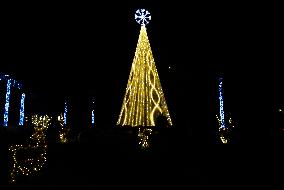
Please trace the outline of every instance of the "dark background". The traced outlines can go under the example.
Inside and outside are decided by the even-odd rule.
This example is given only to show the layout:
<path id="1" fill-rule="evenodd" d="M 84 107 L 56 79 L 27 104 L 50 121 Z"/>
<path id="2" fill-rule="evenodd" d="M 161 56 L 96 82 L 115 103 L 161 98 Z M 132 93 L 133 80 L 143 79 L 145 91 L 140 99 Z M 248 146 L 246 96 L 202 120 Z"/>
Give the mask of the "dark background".
<path id="1" fill-rule="evenodd" d="M 91 97 L 95 97 L 96 117 L 96 125 L 103 129 L 113 128 L 118 118 L 138 38 L 140 27 L 134 20 L 134 13 L 139 7 L 149 9 L 153 20 L 146 26 L 155 61 L 168 106 L 176 131 L 176 140 L 189 141 L 196 145 L 216 143 L 216 135 L 217 125 L 215 116 L 218 112 L 218 76 L 224 76 L 224 95 L 225 113 L 230 113 L 236 123 L 239 133 L 239 144 L 250 145 L 257 145 L 257 151 L 273 142 L 284 142 L 276 134 L 283 125 L 283 116 L 276 111 L 283 106 L 283 92 L 282 55 L 283 33 L 280 6 L 276 4 L 252 3 L 207 3 L 203 2 L 197 3 L 178 1 L 131 1 L 127 2 L 105 1 L 101 3 L 84 4 L 48 2 L 44 3 L 30 3 L 5 5 L 1 17 L 1 72 L 10 74 L 23 83 L 26 91 L 30 93 L 30 112 L 50 113 L 63 111 L 64 100 L 68 98 L 73 116 L 71 121 L 75 128 L 84 128 L 87 123 L 87 110 Z M 267 152 L 254 155 L 251 161 L 256 161 L 259 156 L 270 154 Z M 200 155 L 213 156 L 208 153 Z M 246 156 L 242 153 L 241 158 Z"/>
<path id="2" fill-rule="evenodd" d="M 68 97 L 73 103 L 74 110 L 85 109 L 81 106 L 87 106 L 91 96 L 96 97 L 97 111 L 97 122 L 108 126 L 115 124 L 118 116 L 136 47 L 140 28 L 134 19 L 134 13 L 137 8 L 144 7 L 152 13 L 152 21 L 147 27 L 151 46 L 163 88 L 174 123 L 184 120 L 183 125 L 187 127 L 192 126 L 203 125 L 209 127 L 208 120 L 217 110 L 217 79 L 220 75 L 224 75 L 226 108 L 235 114 L 237 122 L 248 130 L 255 127 L 259 121 L 262 125 L 266 115 L 277 110 L 283 103 L 281 85 L 283 78 L 281 74 L 281 45 L 283 41 L 280 19 L 280 12 L 277 5 L 256 3 L 226 3 L 190 3 L 154 1 L 130 1 L 126 3 L 107 1 L 105 3 L 93 4 L 58 3 L 18 4 L 7 5 L 2 15 L 1 64 L 1 71 L 11 74 L 24 83 L 27 91 L 31 92 L 31 109 L 35 112 L 50 112 L 62 110 L 63 100 Z"/>

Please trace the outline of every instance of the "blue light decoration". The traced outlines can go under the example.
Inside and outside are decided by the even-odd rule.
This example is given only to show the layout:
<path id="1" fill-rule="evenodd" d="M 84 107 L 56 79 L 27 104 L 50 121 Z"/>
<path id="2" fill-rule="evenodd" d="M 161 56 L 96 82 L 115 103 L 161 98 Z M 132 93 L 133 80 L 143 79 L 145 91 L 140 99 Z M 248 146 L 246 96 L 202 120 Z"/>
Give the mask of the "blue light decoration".
<path id="1" fill-rule="evenodd" d="M 64 117 L 63 115 L 64 119 L 64 125 L 66 125 L 67 121 L 67 110 L 68 112 L 67 107 L 67 101 L 65 101 L 64 108 Z"/>
<path id="2" fill-rule="evenodd" d="M 90 123 L 92 123 L 92 127 L 94 127 L 94 123 L 95 119 L 94 114 L 94 100 L 92 100 L 92 110 L 91 114 L 92 118 L 92 122 Z"/>
<path id="3" fill-rule="evenodd" d="M 22 84 L 14 80 L 14 82 L 13 86 L 19 89 L 23 88 L 22 87 Z"/>
<path id="4" fill-rule="evenodd" d="M 223 78 L 219 78 L 219 106 L 220 122 L 220 128 L 218 129 L 224 129 L 225 127 L 225 119 L 224 114 L 223 99 Z"/>
<path id="5" fill-rule="evenodd" d="M 92 126 L 94 126 L 94 110 L 92 110 Z"/>
<path id="6" fill-rule="evenodd" d="M 22 93 L 21 100 L 20 115 L 19 124 L 20 126 L 24 124 L 24 107 L 25 97 L 25 93 Z"/>
<path id="7" fill-rule="evenodd" d="M 5 106 L 4 117 L 4 121 L 3 125 L 6 126 L 8 125 L 8 120 L 9 106 L 10 100 L 11 84 L 11 79 L 8 79 L 7 83 L 6 98 Z"/>
<path id="8" fill-rule="evenodd" d="M 137 23 L 144 26 L 149 23 L 150 19 L 151 21 L 151 17 L 150 13 L 147 10 L 143 9 L 138 9 L 135 13 L 135 19 Z"/>
<path id="9" fill-rule="evenodd" d="M 9 75 L 4 75 L 0 74 L 0 81 L 3 80 L 10 78 L 9 77 Z"/>

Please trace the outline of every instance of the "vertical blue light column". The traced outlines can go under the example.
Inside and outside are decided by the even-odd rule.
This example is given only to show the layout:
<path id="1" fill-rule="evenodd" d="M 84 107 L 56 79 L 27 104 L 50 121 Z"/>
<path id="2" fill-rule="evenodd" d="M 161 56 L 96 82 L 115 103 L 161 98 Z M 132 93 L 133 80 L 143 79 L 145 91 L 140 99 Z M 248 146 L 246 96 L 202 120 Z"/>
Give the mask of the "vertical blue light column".
<path id="1" fill-rule="evenodd" d="M 10 101 L 11 85 L 11 79 L 8 79 L 7 84 L 6 96 L 5 107 L 4 116 L 4 120 L 3 125 L 7 127 L 8 126 L 8 122 L 9 106 Z"/>
<path id="2" fill-rule="evenodd" d="M 95 121 L 94 112 L 94 99 L 92 102 L 92 110 L 91 114 L 92 118 L 92 127 L 94 127 L 94 119 Z"/>
<path id="3" fill-rule="evenodd" d="M 219 108 L 220 120 L 221 124 L 220 129 L 224 129 L 225 127 L 225 121 L 224 114 L 223 99 L 223 78 L 220 78 L 219 81 Z"/>
<path id="4" fill-rule="evenodd" d="M 66 125 L 67 121 L 67 110 L 68 112 L 67 107 L 67 101 L 65 101 L 64 108 L 64 117 L 63 115 L 64 119 L 64 125 Z"/>
<path id="5" fill-rule="evenodd" d="M 94 110 L 92 110 L 92 127 L 94 127 Z"/>
<path id="6" fill-rule="evenodd" d="M 21 100 L 20 115 L 19 124 L 20 126 L 24 124 L 24 107 L 25 97 L 25 93 L 22 93 Z"/>

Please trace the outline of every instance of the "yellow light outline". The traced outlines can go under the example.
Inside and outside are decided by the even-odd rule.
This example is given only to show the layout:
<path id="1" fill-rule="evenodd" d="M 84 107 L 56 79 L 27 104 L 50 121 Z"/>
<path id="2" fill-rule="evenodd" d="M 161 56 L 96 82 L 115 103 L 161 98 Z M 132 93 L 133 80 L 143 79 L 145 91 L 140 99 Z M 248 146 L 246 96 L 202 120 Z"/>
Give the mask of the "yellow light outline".
<path id="1" fill-rule="evenodd" d="M 158 110 L 159 114 L 164 115 L 167 119 L 169 125 L 171 126 L 172 122 L 169 113 L 166 102 L 157 71 L 152 53 L 145 26 L 141 26 L 140 33 L 131 69 L 129 76 L 126 90 L 120 114 L 116 125 L 137 127 L 138 126 L 155 126 L 155 118 Z M 153 78 L 150 78 L 152 74 Z"/>

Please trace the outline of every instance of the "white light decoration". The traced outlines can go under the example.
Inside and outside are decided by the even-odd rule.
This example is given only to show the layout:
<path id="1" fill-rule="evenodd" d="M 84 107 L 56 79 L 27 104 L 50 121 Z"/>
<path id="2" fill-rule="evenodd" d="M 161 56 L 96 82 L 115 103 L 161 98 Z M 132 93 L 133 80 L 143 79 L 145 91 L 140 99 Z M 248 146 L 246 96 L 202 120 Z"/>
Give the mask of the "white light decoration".
<path id="1" fill-rule="evenodd" d="M 23 125 L 24 121 L 24 107 L 25 97 L 25 93 L 22 93 L 21 100 L 20 115 L 19 125 Z"/>
<path id="2" fill-rule="evenodd" d="M 138 143 L 142 149 L 148 149 L 150 146 L 150 137 L 152 133 L 153 130 L 150 128 L 139 128 L 138 131 Z"/>
<path id="3" fill-rule="evenodd" d="M 3 122 L 4 126 L 6 126 L 7 128 L 8 122 L 9 106 L 10 100 L 11 84 L 11 79 L 8 79 L 7 83 L 6 98 L 5 106 L 4 119 L 4 124 Z"/>
<path id="4" fill-rule="evenodd" d="M 148 11 L 144 9 L 138 9 L 135 13 L 135 19 L 138 24 L 143 25 L 147 25 L 151 19 L 151 15 L 150 15 L 149 11 Z"/>

